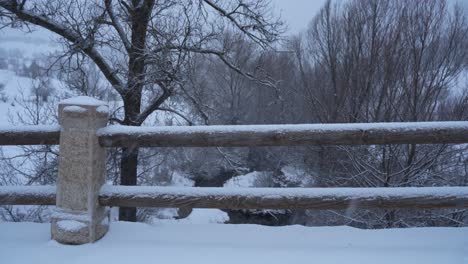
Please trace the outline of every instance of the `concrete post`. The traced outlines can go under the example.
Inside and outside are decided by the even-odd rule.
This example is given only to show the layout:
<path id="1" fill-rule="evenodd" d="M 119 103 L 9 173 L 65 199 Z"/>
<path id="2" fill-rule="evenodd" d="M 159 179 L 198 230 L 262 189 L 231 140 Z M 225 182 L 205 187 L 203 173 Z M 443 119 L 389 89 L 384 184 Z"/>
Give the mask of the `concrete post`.
<path id="1" fill-rule="evenodd" d="M 62 101 L 59 105 L 59 122 L 61 126 L 59 158 L 59 172 L 57 186 L 56 210 L 52 216 L 51 231 L 53 239 L 63 244 L 81 244 L 93 242 L 101 238 L 108 231 L 108 208 L 99 206 L 98 201 L 99 190 L 105 181 L 105 173 L 106 149 L 99 146 L 96 130 L 106 126 L 108 118 L 108 108 L 105 103 L 90 97 L 81 96 Z"/>

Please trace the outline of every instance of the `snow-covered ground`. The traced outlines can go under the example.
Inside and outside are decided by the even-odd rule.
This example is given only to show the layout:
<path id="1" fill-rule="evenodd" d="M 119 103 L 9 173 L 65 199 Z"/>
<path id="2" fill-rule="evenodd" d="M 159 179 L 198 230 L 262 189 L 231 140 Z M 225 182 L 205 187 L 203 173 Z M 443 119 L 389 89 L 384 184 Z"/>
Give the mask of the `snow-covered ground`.
<path id="1" fill-rule="evenodd" d="M 462 264 L 468 262 L 468 228 L 426 228 L 371 230 L 363 230 L 346 227 L 306 227 L 300 226 L 270 227 L 251 225 L 185 224 L 165 224 L 149 225 L 137 223 L 113 222 L 109 232 L 102 240 L 92 244 L 77 246 L 66 246 L 50 240 L 50 225 L 33 223 L 0 223 L 0 263 L 33 263 L 37 264 L 74 263 L 109 263 L 113 264 L 126 263 L 200 263 L 204 264 L 217 263 L 266 263 L 270 264 L 283 263 L 327 263 L 390 264 L 419 263 Z"/>

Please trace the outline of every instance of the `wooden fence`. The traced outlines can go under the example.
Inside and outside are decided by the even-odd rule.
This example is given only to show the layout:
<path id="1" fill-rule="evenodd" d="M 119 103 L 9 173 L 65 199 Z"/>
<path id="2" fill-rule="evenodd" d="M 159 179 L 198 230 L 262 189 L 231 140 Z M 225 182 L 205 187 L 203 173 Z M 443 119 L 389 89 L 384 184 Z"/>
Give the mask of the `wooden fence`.
<path id="1" fill-rule="evenodd" d="M 59 178 L 56 186 L 0 186 L 0 205 L 56 205 L 52 221 L 52 237 L 61 243 L 80 244 L 92 242 L 102 237 L 108 230 L 108 206 L 141 207 L 176 207 L 242 209 L 345 209 L 351 206 L 361 208 L 468 208 L 468 187 L 378 188 L 255 188 L 247 189 L 129 186 L 104 186 L 106 147 L 214 147 L 289 146 L 311 144 L 455 144 L 468 143 L 468 122 L 424 122 L 402 123 L 274 125 L 159 127 L 141 127 L 107 126 L 108 112 L 106 104 L 91 98 L 79 97 L 62 101 L 59 105 L 59 126 L 29 126 L 9 128 L 0 128 L 0 145 L 60 145 L 59 164 Z"/>

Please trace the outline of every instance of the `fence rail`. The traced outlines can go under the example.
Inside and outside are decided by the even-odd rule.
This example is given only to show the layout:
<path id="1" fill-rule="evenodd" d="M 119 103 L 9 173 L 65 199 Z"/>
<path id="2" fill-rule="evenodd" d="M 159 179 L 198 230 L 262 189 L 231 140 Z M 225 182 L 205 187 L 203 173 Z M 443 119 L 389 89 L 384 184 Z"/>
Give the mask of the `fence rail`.
<path id="1" fill-rule="evenodd" d="M 60 130 L 60 126 L 36 125 L 38 126 L 29 126 L 7 127 L 0 127 L 0 145 L 55 145 L 59 144 Z"/>
<path id="2" fill-rule="evenodd" d="M 139 186 L 104 186 L 99 193 L 98 201 L 101 206 L 148 207 L 173 207 L 239 209 L 298 209 L 323 210 L 357 208 L 367 209 L 378 208 L 408 208 L 429 209 L 452 208 L 468 208 L 468 187 L 413 187 L 391 188 L 244 188 L 227 189 L 223 188 L 197 187 L 161 187 Z M 56 197 L 56 188 L 52 186 L 17 186 L 0 188 L 0 205 L 55 205 Z"/>
<path id="3" fill-rule="evenodd" d="M 109 126 L 98 131 L 99 144 L 103 147 L 237 147 L 264 146 L 288 146 L 314 144 L 335 145 L 406 144 L 453 144 L 468 143 L 468 121 L 455 121 L 451 122 L 417 122 L 395 123 L 367 123 L 345 124 L 310 124 L 288 125 L 195 126 L 155 127 Z M 22 126 L 13 128 L 9 127 L 0 127 L 0 145 L 54 145 L 59 144 L 60 126 Z"/>
<path id="4" fill-rule="evenodd" d="M 56 205 L 56 186 L 0 186 L 0 205 Z"/>
<path id="5" fill-rule="evenodd" d="M 381 188 L 255 188 L 243 189 L 112 186 L 103 186 L 105 178 L 106 147 L 215 147 L 290 146 L 312 144 L 429 144 L 468 143 L 468 122 L 373 123 L 367 124 L 319 124 L 285 125 L 205 126 L 177 127 L 144 127 L 107 126 L 108 109 L 105 103 L 85 96 L 62 101 L 59 105 L 59 126 L 27 126 L 11 128 L 0 128 L 0 145 L 47 145 L 60 144 L 58 181 L 56 187 L 33 186 L 13 187 L 0 186 L 0 205 L 56 205 L 52 220 L 52 238 L 65 244 L 80 244 L 92 242 L 105 235 L 108 229 L 106 206 L 141 207 L 171 207 L 245 209 L 321 209 L 374 208 L 468 208 L 468 187 Z"/>
<path id="6" fill-rule="evenodd" d="M 310 124 L 288 125 L 252 125 L 208 126 L 147 127 L 111 126 L 98 130 L 99 144 L 105 147 L 214 147 L 240 147 L 263 146 L 288 146 L 312 144 L 344 145 L 355 144 L 433 144 L 456 143 L 468 143 L 468 122 L 460 121 L 458 122 L 419 122 L 397 123 L 368 123 L 346 124 Z"/>
<path id="7" fill-rule="evenodd" d="M 166 187 L 118 186 L 105 186 L 99 196 L 99 204 L 106 206 L 147 207 L 172 207 L 242 209 L 306 209 L 323 210 L 357 208 L 418 208 L 422 209 L 437 208 L 468 208 L 468 187 L 436 187 L 414 188 L 234 188 L 234 189 L 202 187 L 196 188 Z"/>

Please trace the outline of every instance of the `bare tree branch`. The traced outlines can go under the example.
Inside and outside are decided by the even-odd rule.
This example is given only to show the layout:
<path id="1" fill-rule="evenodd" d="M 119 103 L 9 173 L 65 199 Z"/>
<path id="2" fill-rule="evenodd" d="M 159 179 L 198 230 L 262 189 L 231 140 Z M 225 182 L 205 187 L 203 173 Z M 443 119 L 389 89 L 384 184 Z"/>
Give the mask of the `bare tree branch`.
<path id="1" fill-rule="evenodd" d="M 118 34 L 127 52 L 129 53 L 131 49 L 131 44 L 128 39 L 124 30 L 120 22 L 116 16 L 112 5 L 112 0 L 105 0 L 105 4 L 107 12 L 112 22 L 111 25 L 114 27 Z"/>
<path id="2" fill-rule="evenodd" d="M 270 44 L 278 39 L 281 33 L 282 22 L 278 20 L 270 23 L 266 18 L 266 14 L 259 15 L 258 10 L 253 10 L 252 6 L 257 7 L 262 6 L 264 11 L 264 1 L 254 1 L 254 4 L 241 1 L 230 11 L 228 11 L 221 6 L 217 1 L 207 0 L 201 0 L 212 8 L 222 16 L 227 18 L 235 27 L 260 46 L 264 48 L 270 47 Z M 245 24 L 241 23 L 240 19 L 246 19 Z"/>
<path id="3" fill-rule="evenodd" d="M 63 37 L 70 42 L 77 46 L 93 60 L 113 87 L 120 93 L 122 93 L 124 89 L 124 84 L 114 72 L 112 68 L 104 58 L 93 45 L 94 44 L 88 41 L 77 34 L 46 17 L 28 11 L 23 9 L 24 3 L 20 5 L 15 0 L 0 0 L 0 7 L 1 7 L 17 16 L 21 20 L 47 29 Z"/>
<path id="4" fill-rule="evenodd" d="M 169 112 L 171 112 L 179 116 L 185 120 L 188 124 L 190 126 L 194 125 L 192 124 L 194 123 L 183 114 L 180 112 L 176 110 L 162 107 L 158 107 L 160 108 L 157 108 L 157 110 Z"/>
<path id="5" fill-rule="evenodd" d="M 144 110 L 140 113 L 134 123 L 141 124 L 145 121 L 147 117 L 155 111 L 170 97 L 172 93 L 172 89 L 167 87 L 163 84 L 160 84 L 163 90 L 163 93 L 159 96 L 154 99 Z"/>

